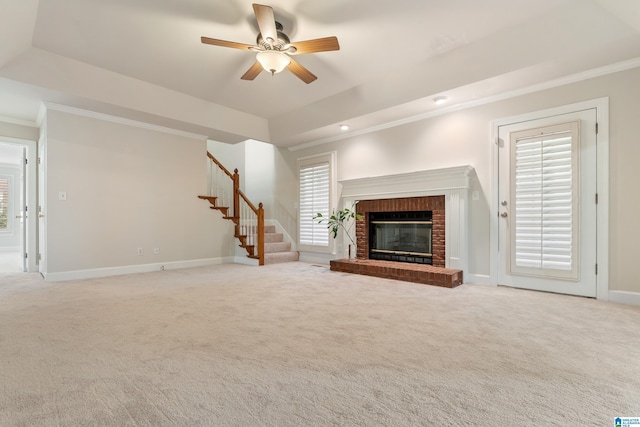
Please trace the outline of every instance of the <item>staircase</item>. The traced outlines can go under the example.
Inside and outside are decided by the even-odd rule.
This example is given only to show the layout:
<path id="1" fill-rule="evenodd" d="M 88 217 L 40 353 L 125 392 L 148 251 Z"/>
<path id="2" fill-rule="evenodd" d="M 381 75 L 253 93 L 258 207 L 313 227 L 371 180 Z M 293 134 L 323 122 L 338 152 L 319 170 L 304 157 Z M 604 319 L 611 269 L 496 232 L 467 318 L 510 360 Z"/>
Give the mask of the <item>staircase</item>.
<path id="1" fill-rule="evenodd" d="M 264 264 L 271 264 L 294 261 L 298 261 L 299 255 L 298 251 L 291 251 L 291 242 L 284 242 L 283 233 L 277 233 L 275 225 L 265 225 L 264 230 L 264 245 L 265 257 Z"/>
<path id="2" fill-rule="evenodd" d="M 291 250 L 291 243 L 284 241 L 283 233 L 277 233 L 275 225 L 264 225 L 264 211 L 262 203 L 255 207 L 239 188 L 240 179 L 237 168 L 232 175 L 214 156 L 207 152 L 209 160 L 209 178 L 207 194 L 198 196 L 201 200 L 206 200 L 211 204 L 210 208 L 222 212 L 223 218 L 234 222 L 234 235 L 240 242 L 239 246 L 245 249 L 249 258 L 257 260 L 259 265 L 279 263 L 283 262 L 298 261 L 299 253 Z"/>

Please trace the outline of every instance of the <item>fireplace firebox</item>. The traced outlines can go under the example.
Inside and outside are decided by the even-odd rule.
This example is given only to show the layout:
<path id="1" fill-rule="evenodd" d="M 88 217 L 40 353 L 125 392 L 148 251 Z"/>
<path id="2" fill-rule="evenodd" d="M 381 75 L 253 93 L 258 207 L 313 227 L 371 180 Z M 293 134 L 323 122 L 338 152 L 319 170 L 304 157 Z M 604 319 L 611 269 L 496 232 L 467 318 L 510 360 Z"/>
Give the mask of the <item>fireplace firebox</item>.
<path id="1" fill-rule="evenodd" d="M 433 223 L 432 211 L 401 211 L 399 212 L 370 212 L 369 217 L 369 259 L 433 265 L 432 243 Z"/>

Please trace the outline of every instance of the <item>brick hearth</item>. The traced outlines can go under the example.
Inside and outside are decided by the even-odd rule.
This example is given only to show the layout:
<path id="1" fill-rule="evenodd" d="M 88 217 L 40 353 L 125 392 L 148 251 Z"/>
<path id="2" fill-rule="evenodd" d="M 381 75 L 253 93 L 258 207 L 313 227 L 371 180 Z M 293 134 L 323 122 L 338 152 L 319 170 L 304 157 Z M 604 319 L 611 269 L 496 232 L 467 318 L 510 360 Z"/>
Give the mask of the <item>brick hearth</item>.
<path id="1" fill-rule="evenodd" d="M 386 278 L 451 288 L 455 287 L 463 283 L 462 271 L 420 264 L 385 261 L 365 259 L 341 259 L 341 260 L 330 260 L 330 270 L 335 271 Z"/>

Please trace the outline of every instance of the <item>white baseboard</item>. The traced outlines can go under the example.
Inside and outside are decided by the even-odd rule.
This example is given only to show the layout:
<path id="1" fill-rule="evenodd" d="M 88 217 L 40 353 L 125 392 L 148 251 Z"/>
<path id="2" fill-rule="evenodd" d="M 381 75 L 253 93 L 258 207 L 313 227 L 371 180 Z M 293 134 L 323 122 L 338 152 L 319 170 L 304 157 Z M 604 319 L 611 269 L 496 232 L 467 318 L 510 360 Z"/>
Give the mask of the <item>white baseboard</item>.
<path id="1" fill-rule="evenodd" d="M 608 295 L 609 295 L 608 301 L 616 303 L 629 305 L 640 306 L 640 292 L 619 291 L 615 290 L 610 290 Z"/>
<path id="2" fill-rule="evenodd" d="M 244 265 L 255 266 L 259 266 L 259 260 L 251 258 L 250 258 L 245 255 L 246 256 L 238 256 L 232 257 L 230 263 L 242 264 Z"/>
<path id="3" fill-rule="evenodd" d="M 336 258 L 336 255 L 332 254 L 328 254 L 311 252 L 299 252 L 299 260 L 303 262 L 319 264 L 325 265 L 329 265 L 331 260 Z"/>
<path id="4" fill-rule="evenodd" d="M 472 274 L 464 273 L 463 276 L 463 283 L 468 284 L 491 285 L 490 275 Z"/>
<path id="5" fill-rule="evenodd" d="M 158 263 L 128 266 L 113 267 L 50 273 L 44 273 L 42 274 L 46 282 L 56 282 L 106 277 L 111 276 L 152 272 L 156 271 L 198 267 L 228 263 L 232 263 L 235 261 L 233 257 L 226 257 L 224 258 L 216 258 Z"/>

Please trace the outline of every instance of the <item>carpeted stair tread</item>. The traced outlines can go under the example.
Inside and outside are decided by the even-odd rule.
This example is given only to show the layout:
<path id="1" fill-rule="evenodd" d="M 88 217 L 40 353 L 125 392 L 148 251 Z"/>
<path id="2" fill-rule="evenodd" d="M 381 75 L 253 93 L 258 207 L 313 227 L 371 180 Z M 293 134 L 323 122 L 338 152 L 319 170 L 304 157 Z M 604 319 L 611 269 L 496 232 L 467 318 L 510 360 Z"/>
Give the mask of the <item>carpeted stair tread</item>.
<path id="1" fill-rule="evenodd" d="M 287 252 L 291 251 L 291 243 L 289 242 L 273 242 L 271 243 L 265 243 L 265 253 Z"/>
<path id="2" fill-rule="evenodd" d="M 265 233 L 265 243 L 273 243 L 282 242 L 284 241 L 283 234 L 281 233 Z"/>
<path id="3" fill-rule="evenodd" d="M 287 252 L 281 252 L 265 253 L 265 264 L 272 264 L 289 262 L 298 261 L 299 255 L 297 251 L 289 251 Z"/>

